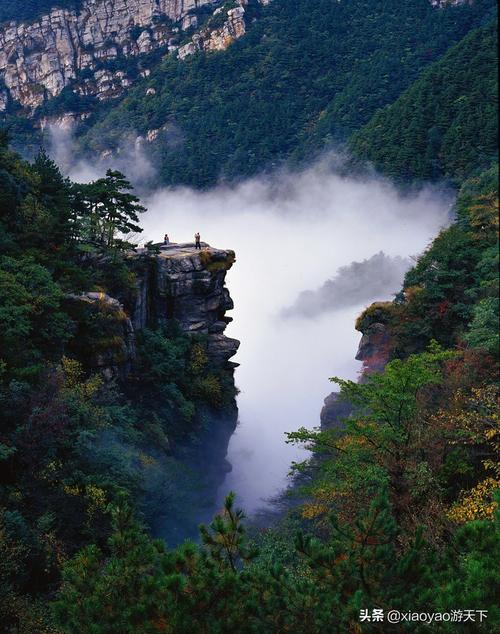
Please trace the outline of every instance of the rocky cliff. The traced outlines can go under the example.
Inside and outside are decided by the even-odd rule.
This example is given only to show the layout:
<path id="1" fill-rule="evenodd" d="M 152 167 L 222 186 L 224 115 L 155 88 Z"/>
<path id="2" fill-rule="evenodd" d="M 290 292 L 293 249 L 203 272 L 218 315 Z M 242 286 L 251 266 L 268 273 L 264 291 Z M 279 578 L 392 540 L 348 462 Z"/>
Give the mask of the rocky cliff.
<path id="1" fill-rule="evenodd" d="M 206 335 L 207 354 L 213 364 L 230 368 L 235 366 L 228 360 L 237 352 L 239 342 L 224 335 L 224 329 L 233 318 L 226 316 L 226 311 L 233 309 L 233 303 L 225 284 L 226 274 L 235 261 L 235 255 L 233 251 L 215 249 L 203 243 L 203 249 L 196 251 L 191 244 L 178 244 L 161 247 L 159 254 L 152 256 L 143 252 L 136 256 L 136 267 L 138 271 L 138 284 L 136 300 L 131 316 L 133 328 L 139 330 L 145 327 L 158 326 L 170 319 L 176 320 L 184 332 Z"/>
<path id="2" fill-rule="evenodd" d="M 108 381 L 119 379 L 125 387 L 137 381 L 136 341 L 141 330 L 160 326 L 170 320 L 175 320 L 183 332 L 204 335 L 197 339 L 197 346 L 204 346 L 211 372 L 215 370 L 218 376 L 225 373 L 227 380 L 224 390 L 234 385 L 233 375 L 236 364 L 230 361 L 239 346 L 239 341 L 225 336 L 224 331 L 231 318 L 225 314 L 234 307 L 225 283 L 226 274 L 235 261 L 234 251 L 216 249 L 202 243 L 202 250 L 195 250 L 194 244 L 159 246 L 159 254 L 143 249 L 128 255 L 130 268 L 135 273 L 136 290 L 130 298 L 121 302 L 101 292 L 67 295 L 68 311 L 78 325 L 76 346 L 69 352 Z M 164 450 L 181 462 L 185 481 L 174 481 L 175 485 L 192 507 L 177 513 L 174 518 L 158 501 L 159 492 L 153 493 L 155 515 L 148 518 L 153 533 L 174 543 L 182 541 L 187 537 L 196 538 L 198 522 L 208 522 L 216 511 L 216 493 L 231 466 L 226 458 L 229 441 L 236 427 L 238 415 L 237 403 L 233 398 L 221 407 L 214 407 L 207 402 L 197 403 L 196 419 L 190 423 L 185 436 L 168 437 Z M 163 463 L 159 448 L 155 446 L 150 449 L 164 469 L 172 468 Z"/>
<path id="3" fill-rule="evenodd" d="M 102 100 L 118 96 L 131 85 L 136 77 L 145 76 L 149 73 L 147 54 L 155 52 L 179 54 L 182 58 L 198 50 L 220 50 L 245 33 L 245 9 L 249 0 L 147 0 L 84 0 L 79 11 L 56 8 L 28 24 L 11 22 L 0 27 L 0 112 L 16 102 L 31 113 L 47 100 L 60 94 L 67 85 L 80 95 L 93 95 Z M 112 67 L 111 63 L 124 60 L 128 63 Z M 255 0 L 266 5 L 270 0 Z M 199 32 L 191 35 L 199 26 Z"/>
<path id="4" fill-rule="evenodd" d="M 225 327 L 233 319 L 225 314 L 234 307 L 225 283 L 225 277 L 235 260 L 234 252 L 211 248 L 207 245 L 200 251 L 196 251 L 192 244 L 161 247 L 159 254 L 150 254 L 145 249 L 130 255 L 130 264 L 136 275 L 136 293 L 125 305 L 103 293 L 95 292 L 67 296 L 69 309 L 77 322 L 82 324 L 82 331 L 76 354 L 87 365 L 99 370 L 103 376 L 109 379 L 116 377 L 126 378 L 134 364 L 136 333 L 145 328 L 154 328 L 165 324 L 170 320 L 175 320 L 183 333 L 203 335 L 205 350 L 211 366 L 225 370 L 231 374 L 237 365 L 230 360 L 238 351 L 239 341 L 224 336 Z M 85 338 L 89 323 L 93 325 L 91 343 Z"/>
<path id="5" fill-rule="evenodd" d="M 358 381 L 362 382 L 371 374 L 383 371 L 386 365 L 391 359 L 392 352 L 390 331 L 388 318 L 391 308 L 391 302 L 376 302 L 366 309 L 357 320 L 356 328 L 362 335 L 355 358 L 363 363 Z M 339 401 L 338 393 L 334 392 L 326 397 L 320 416 L 321 425 L 322 429 L 338 428 L 342 426 L 342 420 L 349 416 L 352 410 L 351 405 L 344 401 Z"/>
<path id="6" fill-rule="evenodd" d="M 152 59 L 151 54 L 174 54 L 183 59 L 197 51 L 223 50 L 246 32 L 246 13 L 249 6 L 266 5 L 272 0 L 82 0 L 79 10 L 55 7 L 47 13 L 27 23 L 13 21 L 0 26 L 0 112 L 21 106 L 30 115 L 48 100 L 59 95 L 67 86 L 78 95 L 96 97 L 101 100 L 111 99 L 124 93 L 138 77 L 146 77 L 158 58 Z M 437 8 L 466 3 L 474 0 L 427 0 Z M 85 112 L 68 114 L 84 118 L 89 114 Z"/>
<path id="7" fill-rule="evenodd" d="M 223 50 L 229 46 L 234 40 L 245 34 L 246 28 L 244 17 L 246 0 L 240 1 L 241 5 L 227 11 L 227 18 L 222 7 L 216 10 L 213 17 L 221 16 L 224 20 L 220 27 L 211 29 L 209 21 L 208 26 L 193 36 L 190 42 L 178 48 L 178 55 L 180 59 L 183 59 L 199 50 L 204 51 Z"/>
<path id="8" fill-rule="evenodd" d="M 431 5 L 435 7 L 441 8 L 449 6 L 456 6 L 462 4 L 467 4 L 465 3 L 471 4 L 475 1 L 473 0 L 430 0 Z"/>

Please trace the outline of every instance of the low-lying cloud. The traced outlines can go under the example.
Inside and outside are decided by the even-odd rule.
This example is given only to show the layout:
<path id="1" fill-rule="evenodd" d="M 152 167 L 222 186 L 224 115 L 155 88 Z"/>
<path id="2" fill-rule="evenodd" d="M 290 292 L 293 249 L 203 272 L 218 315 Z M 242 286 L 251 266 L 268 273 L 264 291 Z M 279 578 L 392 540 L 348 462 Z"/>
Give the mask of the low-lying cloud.
<path id="1" fill-rule="evenodd" d="M 441 228 L 449 222 L 451 197 L 437 188 L 425 188 L 405 195 L 388 180 L 379 177 L 357 178 L 339 174 L 334 161 L 324 160 L 302 171 L 278 173 L 233 185 L 221 185 L 207 191 L 179 188 L 158 190 L 144 202 L 149 210 L 142 218 L 144 229 L 141 240 L 160 241 L 166 231 L 174 242 L 191 241 L 198 230 L 204 240 L 215 247 L 235 249 L 237 260 L 227 276 L 227 284 L 235 304 L 227 334 L 240 340 L 241 346 L 234 360 L 241 364 L 235 375 L 241 393 L 238 399 L 240 423 L 231 441 L 228 458 L 233 467 L 221 491 L 221 496 L 233 488 L 246 511 L 253 511 L 285 485 L 291 462 L 305 458 L 305 452 L 284 442 L 284 433 L 301 427 L 318 425 L 323 400 L 333 389 L 327 378 L 336 375 L 355 380 L 361 364 L 353 359 L 360 339 L 354 327 L 356 317 L 372 299 L 389 299 L 399 288 L 410 256 L 420 253 Z M 302 290 L 318 288 L 337 271 L 333 281 L 335 310 L 318 312 L 312 320 L 283 318 L 283 308 L 294 305 Z M 325 293 L 331 296 L 332 284 L 325 284 Z"/>
<path id="2" fill-rule="evenodd" d="M 320 287 L 315 290 L 302 291 L 292 305 L 282 311 L 282 315 L 288 318 L 293 317 L 312 318 L 327 312 L 331 312 L 352 306 L 357 306 L 376 299 L 385 299 L 399 290 L 405 274 L 411 265 L 411 260 L 399 256 L 391 257 L 381 251 L 371 257 L 360 262 L 353 261 L 349 265 L 340 267 L 334 277 L 328 280 Z"/>
<path id="3" fill-rule="evenodd" d="M 90 161 L 82 157 L 80 149 L 74 139 L 71 126 L 59 126 L 54 124 L 48 127 L 48 152 L 64 173 L 76 182 L 85 183 L 101 178 L 109 168 L 123 172 L 139 189 L 146 189 L 156 176 L 156 170 L 146 155 L 143 139 L 132 137 L 124 138 L 116 153 L 106 157 L 95 156 L 95 160 Z"/>
<path id="4" fill-rule="evenodd" d="M 355 318 L 371 300 L 389 298 L 399 287 L 410 256 L 420 253 L 441 228 L 450 222 L 451 193 L 429 186 L 405 195 L 388 180 L 374 175 L 362 178 L 346 175 L 335 156 L 329 156 L 301 171 L 283 171 L 232 185 L 224 184 L 202 192 L 184 187 L 159 189 L 142 200 L 149 211 L 142 216 L 140 241 L 161 241 L 167 232 L 173 242 L 192 241 L 195 232 L 214 247 L 236 250 L 237 261 L 226 277 L 235 306 L 226 334 L 242 341 L 235 361 L 240 363 L 235 379 L 241 391 L 238 400 L 240 423 L 230 443 L 228 459 L 234 467 L 219 493 L 236 490 L 240 502 L 249 513 L 261 506 L 263 500 L 276 494 L 286 483 L 291 462 L 306 457 L 305 451 L 284 443 L 284 432 L 304 426 L 317 426 L 324 397 L 333 389 L 327 378 L 334 375 L 355 379 L 361 364 L 354 359 L 360 335 L 354 329 Z M 314 317 L 309 320 L 284 318 L 283 309 L 293 307 L 297 314 Z M 315 305 L 314 315 L 304 309 L 303 289 L 314 289 L 307 302 Z M 80 162 L 80 174 L 84 168 L 93 171 L 92 178 L 104 175 Z M 136 182 L 132 162 L 126 176 Z M 73 169 L 69 175 L 79 178 Z"/>

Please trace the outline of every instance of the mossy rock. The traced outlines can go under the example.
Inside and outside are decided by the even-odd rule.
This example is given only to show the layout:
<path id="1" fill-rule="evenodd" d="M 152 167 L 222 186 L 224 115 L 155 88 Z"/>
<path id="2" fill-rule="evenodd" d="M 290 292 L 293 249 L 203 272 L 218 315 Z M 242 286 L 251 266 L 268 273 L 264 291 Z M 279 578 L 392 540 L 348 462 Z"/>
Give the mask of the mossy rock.
<path id="1" fill-rule="evenodd" d="M 215 253 L 210 251 L 201 251 L 199 256 L 202 264 L 209 272 L 214 273 L 221 271 L 226 271 L 231 268 L 235 261 L 235 253 L 232 251 L 222 253 L 220 252 Z"/>
<path id="2" fill-rule="evenodd" d="M 397 308 L 393 302 L 386 301 L 388 302 L 374 302 L 359 315 L 356 321 L 355 326 L 356 330 L 363 332 L 367 330 L 369 326 L 375 323 L 388 324 L 390 323 L 395 315 Z"/>

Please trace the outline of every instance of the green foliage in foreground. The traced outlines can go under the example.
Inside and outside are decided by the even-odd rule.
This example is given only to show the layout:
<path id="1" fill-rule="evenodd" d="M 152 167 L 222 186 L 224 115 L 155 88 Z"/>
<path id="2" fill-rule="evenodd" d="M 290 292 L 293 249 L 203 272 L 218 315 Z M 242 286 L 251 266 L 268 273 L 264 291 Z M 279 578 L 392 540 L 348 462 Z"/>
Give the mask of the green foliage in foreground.
<path id="1" fill-rule="evenodd" d="M 296 533 L 293 558 L 288 545 L 270 549 L 263 539 L 261 553 L 245 535 L 242 512 L 235 509 L 232 493 L 210 526 L 201 526 L 202 545 L 187 543 L 173 551 L 145 536 L 126 505 L 112 507 L 114 533 L 104 548 L 89 546 L 65 565 L 61 590 L 54 606 L 56 619 L 63 632 L 74 634 L 84 631 L 105 634 L 147 632 L 290 632 L 307 633 L 357 631 L 360 611 L 376 608 L 432 612 L 459 609 L 488 610 L 488 620 L 471 626 L 470 631 L 492 631 L 499 623 L 500 614 L 495 601 L 500 582 L 494 562 L 500 551 L 499 515 L 494 516 L 491 489 L 484 517 L 456 525 L 446 515 L 458 497 L 444 486 L 446 478 L 453 480 L 458 474 L 445 462 L 455 446 L 462 446 L 477 480 L 482 471 L 473 445 L 468 447 L 463 430 L 437 408 L 447 403 L 453 384 L 450 371 L 454 355 L 433 348 L 430 352 L 390 363 L 385 372 L 361 384 L 341 380 L 342 394 L 356 406 L 345 431 L 299 432 L 290 435 L 291 441 L 306 442 L 321 459 L 308 490 L 308 500 L 303 508 L 303 530 Z M 387 632 L 387 623 L 371 623 L 361 631 Z M 455 623 L 440 623 L 435 631 L 454 632 Z M 402 631 L 422 631 L 418 624 L 410 623 Z M 484 425 L 487 415 L 484 409 L 477 423 Z M 469 488 L 474 480 L 461 480 Z"/>
<path id="2" fill-rule="evenodd" d="M 125 312 L 102 301 L 89 302 L 78 299 L 81 292 L 94 291 L 115 296 L 128 306 L 135 291 L 135 270 L 125 254 L 130 245 L 121 232 L 138 231 L 137 215 L 142 209 L 122 174 L 113 172 L 93 183 L 81 185 L 64 180 L 56 165 L 42 152 L 32 165 L 23 161 L 0 142 L 0 621 L 2 631 L 37 633 L 52 631 L 47 613 L 47 597 L 59 585 L 62 562 L 90 542 L 103 547 L 112 530 L 105 508 L 116 499 L 125 497 L 151 526 L 168 516 L 173 526 L 181 523 L 179 509 L 199 506 L 207 494 L 176 451 L 176 445 L 203 429 L 202 411 L 220 412 L 234 397 L 234 387 L 222 371 L 209 367 L 204 338 L 189 338 L 172 323 L 159 330 L 145 330 L 137 337 L 135 373 L 105 381 L 97 368 L 96 355 L 105 355 L 111 365 L 123 363 Z M 197 485 L 196 502 L 187 493 Z"/>
<path id="3" fill-rule="evenodd" d="M 359 319 L 360 326 L 381 320 L 391 327 L 393 360 L 382 374 L 369 377 L 361 384 L 335 379 L 354 408 L 343 429 L 298 430 L 288 440 L 309 446 L 314 458 L 293 468 L 303 476 L 303 502 L 284 529 L 280 525 L 252 541 L 246 535 L 243 516 L 230 496 L 219 516 L 201 530 L 201 544 L 186 543 L 174 550 L 150 537 L 141 522 L 166 509 L 173 524 L 178 509 L 190 502 L 181 493 L 186 475 L 171 449 L 186 430 L 197 433 L 199 405 L 220 406 L 225 401 L 223 379 L 207 367 L 202 340 L 190 344 L 174 330 L 144 332 L 138 344 L 140 376 L 126 385 L 106 383 L 70 355 L 99 342 L 103 315 L 69 309 L 63 300 L 70 290 L 106 290 L 125 302 L 134 279 L 121 250 L 126 246 L 102 230 L 107 212 L 96 219 L 92 191 L 67 183 L 43 154 L 32 167 L 2 147 L 0 153 L 1 313 L 0 404 L 3 418 L 0 435 L 0 621 L 7 632 L 73 634 L 182 633 L 387 632 L 387 622 L 360 625 L 360 611 L 376 608 L 426 612 L 475 609 L 489 610 L 487 622 L 466 625 L 469 632 L 495 631 L 500 625 L 497 601 L 500 585 L 496 563 L 499 554 L 498 501 L 495 495 L 500 479 L 495 317 L 498 304 L 498 236 L 496 170 L 480 172 L 486 155 L 473 160 L 467 145 L 476 141 L 464 134 L 463 168 L 475 172 L 462 185 L 457 205 L 457 223 L 442 232 L 407 275 L 405 288 L 396 301 L 370 309 Z M 205 185 L 218 176 L 212 167 L 234 153 L 234 138 L 243 149 L 238 163 L 257 147 L 251 171 L 262 157 L 273 158 L 291 151 L 304 121 L 285 98 L 273 125 L 265 107 L 248 99 L 244 110 L 217 118 L 228 95 L 223 91 L 207 95 L 208 107 L 199 109 L 201 133 L 199 147 L 194 135 L 177 165 L 171 142 L 165 160 L 167 177 Z M 237 60 L 238 79 L 228 62 L 227 79 L 238 87 L 247 39 L 220 56 L 194 58 L 187 65 L 163 66 L 167 77 L 193 72 L 196 81 L 178 86 L 196 87 L 201 74 L 212 87 L 213 60 Z M 289 50 L 282 53 L 268 29 L 254 47 L 273 81 L 272 95 L 288 90 L 286 67 Z M 193 120 L 191 93 L 180 91 L 172 128 Z M 158 111 L 160 125 L 172 114 L 153 101 L 154 108 L 138 121 L 144 127 Z M 438 15 L 459 16 L 486 6 L 479 2 Z M 334 3 L 332 11 L 368 9 L 367 3 Z M 338 60 L 349 60 L 348 73 L 368 68 L 337 50 Z M 251 116 L 262 114 L 262 136 L 252 137 Z M 357 98 L 349 103 L 346 127 L 362 106 Z M 430 120 L 422 115 L 412 131 L 420 139 Z M 430 144 L 431 165 L 439 165 L 441 144 Z M 173 99 L 158 77 L 151 76 L 159 96 Z M 332 96 L 314 74 L 322 105 Z M 404 3 L 417 22 L 404 23 L 418 29 L 417 3 Z M 288 15 L 283 3 L 277 3 L 268 16 Z M 456 632 L 456 623 L 442 623 L 435 631 Z M 377 84 L 373 102 L 378 106 L 386 88 Z M 205 142 L 223 128 L 233 122 L 215 144 Z M 320 28 L 324 15 L 311 14 L 311 22 Z M 314 57 L 293 57 L 310 68 Z M 403 631 L 427 630 L 409 622 Z M 336 68 L 325 82 L 343 78 Z M 134 92 L 126 108 L 135 115 Z M 391 24 L 399 55 L 398 30 Z M 421 68 L 409 52 L 415 74 Z M 290 22 L 300 36 L 304 25 Z M 360 95 L 366 95 L 366 83 L 359 83 Z M 104 334 L 115 337 L 115 323 Z M 478 77 L 491 66 L 476 67 Z M 106 196 L 112 208 L 118 197 Z M 429 4 L 418 4 L 427 15 Z"/>
<path id="4" fill-rule="evenodd" d="M 376 304 L 366 310 L 358 319 L 357 328 L 364 331 L 374 322 L 384 323 L 390 328 L 392 354 L 403 358 L 412 353 L 423 351 L 433 338 L 446 348 L 466 343 L 474 347 L 480 348 L 497 357 L 499 352 L 498 315 L 498 279 L 499 275 L 498 238 L 498 165 L 467 179 L 461 186 L 456 205 L 457 221 L 448 228 L 441 231 L 405 277 L 403 290 L 392 303 Z"/>
<path id="5" fill-rule="evenodd" d="M 289 441 L 308 445 L 315 459 L 293 467 L 305 477 L 304 500 L 294 515 L 294 532 L 278 527 L 251 541 L 245 532 L 244 519 L 230 495 L 221 514 L 201 530 L 201 544 L 186 543 L 173 550 L 150 537 L 138 516 L 150 523 L 164 511 L 173 525 L 182 506 L 201 504 L 202 492 L 194 502 L 184 495 L 188 474 L 171 449 L 187 432 L 196 434 L 201 424 L 196 412 L 200 406 L 223 407 L 229 395 L 223 377 L 208 367 L 202 339 L 190 341 L 171 326 L 164 330 L 144 331 L 138 341 L 137 373 L 126 384 L 102 382 L 83 353 L 120 331 L 107 313 L 70 309 L 64 301 L 70 288 L 120 289 L 125 301 L 132 272 L 127 266 L 120 242 L 94 239 L 81 190 L 62 179 L 56 167 L 43 156 L 31 167 L 5 149 L 0 154 L 2 188 L 1 335 L 0 394 L 2 417 L 0 439 L 0 618 L 6 632 L 123 634 L 140 632 L 274 633 L 290 631 L 302 633 L 359 631 L 359 611 L 377 608 L 432 612 L 459 609 L 488 610 L 488 621 L 471 626 L 471 631 L 495 631 L 500 617 L 495 601 L 500 583 L 494 563 L 499 550 L 498 501 L 493 497 L 500 481 L 496 373 L 492 309 L 497 296 L 498 236 L 496 172 L 493 168 L 464 182 L 457 204 L 457 223 L 442 233 L 407 275 L 405 292 L 390 307 L 378 306 L 361 317 L 360 324 L 387 318 L 393 332 L 395 360 L 361 384 L 335 379 L 354 409 L 342 430 L 303 430 L 289 434 Z M 432 337 L 449 349 L 462 338 L 470 348 L 442 351 Z M 361 630 L 386 633 L 386 623 L 371 623 Z M 437 631 L 454 632 L 455 623 L 442 623 Z M 411 622 L 405 631 L 423 631 Z"/>

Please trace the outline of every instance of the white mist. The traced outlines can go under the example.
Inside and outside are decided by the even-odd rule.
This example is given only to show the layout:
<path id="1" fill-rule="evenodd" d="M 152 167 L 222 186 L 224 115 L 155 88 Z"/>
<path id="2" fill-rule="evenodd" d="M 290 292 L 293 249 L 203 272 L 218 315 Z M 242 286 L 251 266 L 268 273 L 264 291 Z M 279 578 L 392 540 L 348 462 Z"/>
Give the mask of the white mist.
<path id="1" fill-rule="evenodd" d="M 239 503 L 250 513 L 285 486 L 291 462 L 305 458 L 305 452 L 285 443 L 285 433 L 301 426 L 317 427 L 323 400 L 333 389 L 327 378 L 333 375 L 356 379 L 360 364 L 354 360 L 360 335 L 354 329 L 354 321 L 364 305 L 331 312 L 315 319 L 282 319 L 279 312 L 291 305 L 301 291 L 318 287 L 342 266 L 368 258 L 381 250 L 390 256 L 408 256 L 420 253 L 449 218 L 450 196 L 426 189 L 410 197 L 403 197 L 386 181 L 377 178 L 361 181 L 336 175 L 324 163 L 299 174 L 282 174 L 271 179 L 255 179 L 234 187 L 220 187 L 204 192 L 182 189 L 158 191 L 145 202 L 149 210 L 142 218 L 144 240 L 160 241 L 166 231 L 175 242 L 190 241 L 198 230 L 203 240 L 215 247 L 236 250 L 237 260 L 227 277 L 227 285 L 235 303 L 234 320 L 225 333 L 242 341 L 235 361 L 241 364 L 236 373 L 236 381 L 241 393 L 238 399 L 239 425 L 230 443 L 228 458 L 233 467 L 220 492 L 221 496 L 230 490 L 237 491 Z M 389 299 L 399 288 L 387 288 L 385 296 L 370 299 Z"/>

